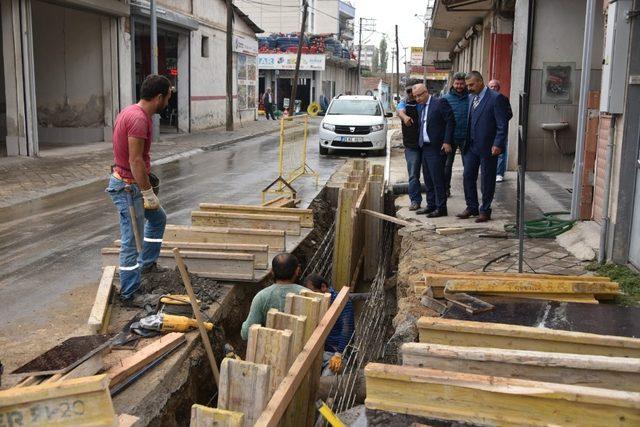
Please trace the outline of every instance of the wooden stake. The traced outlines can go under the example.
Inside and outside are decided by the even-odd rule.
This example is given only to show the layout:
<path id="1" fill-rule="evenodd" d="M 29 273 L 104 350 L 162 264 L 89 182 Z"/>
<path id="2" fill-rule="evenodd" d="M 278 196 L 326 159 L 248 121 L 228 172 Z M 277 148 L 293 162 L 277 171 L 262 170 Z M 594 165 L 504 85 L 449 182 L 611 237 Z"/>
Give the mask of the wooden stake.
<path id="1" fill-rule="evenodd" d="M 183 282 L 187 291 L 196 320 L 198 324 L 198 328 L 210 363 L 213 374 L 216 387 L 219 387 L 219 373 L 217 365 L 209 339 L 207 332 L 204 325 L 204 321 L 200 312 L 200 308 L 193 290 L 187 270 L 179 250 L 178 248 L 174 248 L 173 251 L 176 262 L 180 271 Z"/>

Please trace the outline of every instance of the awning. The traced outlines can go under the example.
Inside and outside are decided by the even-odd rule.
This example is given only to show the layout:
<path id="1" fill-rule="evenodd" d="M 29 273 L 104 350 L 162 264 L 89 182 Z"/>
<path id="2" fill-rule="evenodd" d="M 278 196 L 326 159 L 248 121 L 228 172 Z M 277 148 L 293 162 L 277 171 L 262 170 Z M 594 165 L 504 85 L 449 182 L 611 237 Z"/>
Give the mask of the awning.
<path id="1" fill-rule="evenodd" d="M 94 12 L 114 16 L 127 17 L 130 13 L 129 5 L 117 0 L 45 0 L 43 1 L 65 7 Z"/>
<path id="2" fill-rule="evenodd" d="M 466 32 L 470 27 L 483 21 L 483 17 L 490 11 L 493 4 L 493 0 L 470 0 L 466 1 L 446 0 L 437 0 L 435 6 L 432 19 L 432 25 L 426 37 L 425 46 L 426 50 L 431 51 L 438 51 L 451 52 L 457 43 L 464 38 Z"/>
<path id="3" fill-rule="evenodd" d="M 181 13 L 166 9 L 161 7 L 157 7 L 156 15 L 158 23 L 172 26 L 190 31 L 196 31 L 199 27 L 198 21 L 188 16 Z M 150 10 L 149 3 L 145 1 L 136 1 L 135 3 L 131 2 L 131 13 L 140 16 L 150 19 Z"/>

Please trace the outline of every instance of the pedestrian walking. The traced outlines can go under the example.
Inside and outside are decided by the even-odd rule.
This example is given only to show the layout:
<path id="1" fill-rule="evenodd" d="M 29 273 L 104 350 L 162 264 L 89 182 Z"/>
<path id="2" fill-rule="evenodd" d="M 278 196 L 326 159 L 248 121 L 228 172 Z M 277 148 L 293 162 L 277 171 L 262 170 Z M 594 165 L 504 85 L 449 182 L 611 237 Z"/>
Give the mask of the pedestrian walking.
<path id="1" fill-rule="evenodd" d="M 496 182 L 504 182 L 504 176 L 506 172 L 506 164 L 508 159 L 508 155 L 507 151 L 508 147 L 508 140 L 504 150 L 498 157 L 496 176 Z M 488 87 L 492 90 L 497 91 L 495 92 L 500 92 L 501 86 L 500 81 L 496 79 L 492 79 L 488 84 Z"/>
<path id="2" fill-rule="evenodd" d="M 466 219 L 472 216 L 478 216 L 475 222 L 485 222 L 491 219 L 491 205 L 495 191 L 495 182 L 498 156 L 505 150 L 508 133 L 508 123 L 512 116 L 511 110 L 508 99 L 498 92 L 489 89 L 484 83 L 482 75 L 475 70 L 466 75 L 467 88 L 470 94 L 467 137 L 463 150 L 463 164 L 464 168 L 463 179 L 466 205 L 466 209 L 456 216 L 462 219 Z M 481 189 L 482 193 L 482 204 L 478 205 L 477 180 L 480 167 L 482 171 Z"/>
<path id="3" fill-rule="evenodd" d="M 447 199 L 445 190 L 444 169 L 444 162 L 443 157 L 451 153 L 455 123 L 455 117 L 450 105 L 445 99 L 432 97 L 424 84 L 413 85 L 412 92 L 417 104 L 422 106 L 420 110 L 418 146 L 422 148 L 422 164 L 426 190 L 427 206 L 416 211 L 417 214 L 425 214 L 430 218 L 447 216 Z"/>
<path id="4" fill-rule="evenodd" d="M 120 220 L 121 246 L 119 260 L 119 273 L 121 286 L 120 298 L 125 301 L 132 300 L 135 292 L 140 286 L 142 273 L 159 270 L 156 263 L 160 250 L 166 223 L 166 215 L 156 194 L 159 183 L 150 170 L 150 153 L 152 138 L 152 117 L 165 109 L 169 102 L 172 92 L 171 83 L 166 77 L 158 75 L 150 75 L 142 82 L 139 102 L 123 109 L 116 119 L 113 134 L 113 143 L 114 163 L 107 190 L 118 211 Z"/>
<path id="5" fill-rule="evenodd" d="M 273 120 L 276 120 L 274 113 L 274 108 L 273 97 L 272 92 L 270 87 L 267 87 L 262 99 L 262 100 L 265 110 L 266 119 L 269 120 L 270 116 Z"/>
<path id="6" fill-rule="evenodd" d="M 419 118 L 418 107 L 412 94 L 412 89 L 410 85 L 406 90 L 406 95 L 398 104 L 397 110 L 401 121 L 401 126 L 406 164 L 408 173 L 408 192 L 410 200 L 410 204 L 409 211 L 417 211 L 421 206 L 422 199 L 420 177 L 422 165 L 422 148 L 418 145 L 419 135 Z"/>
<path id="7" fill-rule="evenodd" d="M 458 148 L 462 151 L 466 137 L 469 104 L 468 103 L 468 92 L 465 79 L 466 74 L 463 72 L 457 72 L 453 78 L 453 83 L 449 91 L 444 97 L 450 105 L 454 113 L 456 123 L 451 152 L 445 157 L 445 188 L 447 197 L 451 196 L 451 184 L 452 170 Z"/>

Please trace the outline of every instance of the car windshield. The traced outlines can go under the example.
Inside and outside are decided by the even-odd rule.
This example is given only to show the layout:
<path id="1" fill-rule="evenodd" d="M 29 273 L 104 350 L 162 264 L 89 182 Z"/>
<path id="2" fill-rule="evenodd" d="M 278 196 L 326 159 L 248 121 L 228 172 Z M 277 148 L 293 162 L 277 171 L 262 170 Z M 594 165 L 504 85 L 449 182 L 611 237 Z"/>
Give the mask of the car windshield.
<path id="1" fill-rule="evenodd" d="M 369 100 L 345 100 L 335 99 L 331 105 L 326 115 L 353 115 L 374 116 L 378 116 L 382 114 L 380 105 L 377 101 Z"/>

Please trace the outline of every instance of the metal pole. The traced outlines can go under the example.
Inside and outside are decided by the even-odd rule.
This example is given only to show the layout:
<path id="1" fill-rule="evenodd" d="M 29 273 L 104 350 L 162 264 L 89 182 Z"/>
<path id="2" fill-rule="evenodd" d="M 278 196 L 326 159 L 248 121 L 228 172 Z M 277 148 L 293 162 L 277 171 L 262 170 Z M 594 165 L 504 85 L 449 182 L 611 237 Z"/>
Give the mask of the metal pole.
<path id="1" fill-rule="evenodd" d="M 361 61 L 362 39 L 362 27 L 363 17 L 359 18 L 359 42 L 358 47 L 357 68 L 357 94 L 360 94 L 360 89 L 361 67 Z"/>
<path id="2" fill-rule="evenodd" d="M 227 12 L 227 21 L 226 30 L 227 34 L 226 41 L 226 131 L 234 131 L 233 99 L 233 45 L 232 41 L 233 37 L 233 18 L 234 14 L 233 9 L 233 0 L 226 0 Z"/>
<path id="3" fill-rule="evenodd" d="M 395 33 L 396 55 L 396 92 L 398 99 L 400 96 L 400 83 L 399 62 L 399 47 L 398 30 L 398 26 L 396 23 L 395 28 Z"/>
<path id="4" fill-rule="evenodd" d="M 584 152 L 587 105 L 590 77 L 592 49 L 593 33 L 596 4 L 596 0 L 586 0 L 585 26 L 582 56 L 582 66 L 578 114 L 577 131 L 574 165 L 572 192 L 571 215 L 571 219 L 578 219 L 580 210 L 582 183 L 582 179 L 584 164 Z"/>
<path id="5" fill-rule="evenodd" d="M 150 62 L 151 74 L 158 74 L 158 56 L 157 33 L 157 25 L 156 0 L 150 0 L 150 49 L 151 55 Z M 152 118 L 153 129 L 152 138 L 157 142 L 160 132 L 160 118 L 158 114 L 154 114 Z"/>
<path id="6" fill-rule="evenodd" d="M 303 13 L 300 33 L 296 60 L 296 64 L 294 73 L 293 82 L 291 93 L 291 97 L 289 107 L 289 115 L 292 116 L 295 114 L 295 102 L 299 72 L 300 63 L 306 25 L 307 16 L 308 10 L 308 4 L 306 0 L 304 0 L 303 5 Z"/>

